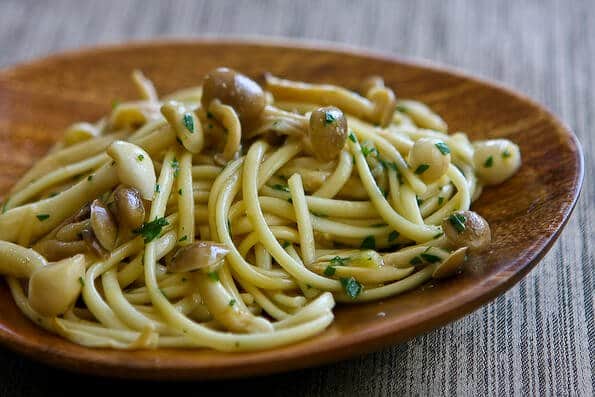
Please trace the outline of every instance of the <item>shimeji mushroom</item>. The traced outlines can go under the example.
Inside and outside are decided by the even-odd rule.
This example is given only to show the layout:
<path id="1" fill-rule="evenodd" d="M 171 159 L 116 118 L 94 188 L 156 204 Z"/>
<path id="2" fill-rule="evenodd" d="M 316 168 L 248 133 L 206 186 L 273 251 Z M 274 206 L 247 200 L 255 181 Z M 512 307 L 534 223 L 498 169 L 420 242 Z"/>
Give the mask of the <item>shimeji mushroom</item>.
<path id="1" fill-rule="evenodd" d="M 517 145 L 506 139 L 496 139 L 477 142 L 473 143 L 474 153 L 473 160 L 476 173 L 481 181 L 487 185 L 493 185 L 501 183 L 515 174 L 520 167 L 521 163 L 520 151 Z"/>
<path id="2" fill-rule="evenodd" d="M 145 221 L 145 210 L 140 193 L 133 187 L 123 185 L 119 185 L 114 191 L 114 195 L 115 211 L 120 224 L 127 227 L 131 230 L 139 229 Z"/>
<path id="3" fill-rule="evenodd" d="M 457 211 L 451 215 L 442 222 L 442 226 L 447 245 L 452 248 L 468 247 L 470 253 L 474 253 L 482 251 L 488 247 L 491 241 L 491 233 L 489 225 L 486 220 L 474 211 Z"/>
<path id="4" fill-rule="evenodd" d="M 181 272 L 194 271 L 194 279 L 203 300 L 212 316 L 232 332 L 244 332 L 248 333 L 263 332 L 272 332 L 273 328 L 270 322 L 263 318 L 257 317 L 235 302 L 232 295 L 228 292 L 220 282 L 217 271 L 223 263 L 224 258 L 229 251 L 223 244 L 207 241 L 199 241 L 183 247 L 177 251 L 172 260 L 168 265 L 168 272 Z"/>
<path id="5" fill-rule="evenodd" d="M 222 104 L 231 106 L 234 109 L 243 125 L 252 120 L 258 117 L 265 107 L 266 99 L 262 88 L 254 81 L 248 77 L 229 68 L 221 67 L 208 73 L 203 80 L 201 101 L 203 108 L 208 110 L 213 100 L 219 100 Z"/>
<path id="6" fill-rule="evenodd" d="M 408 161 L 411 169 L 426 183 L 431 183 L 437 180 L 447 172 L 451 161 L 450 150 L 446 144 L 438 139 L 432 138 L 421 138 L 416 141 L 409 152 Z"/>
<path id="7" fill-rule="evenodd" d="M 156 177 L 153 161 L 147 152 L 135 144 L 123 141 L 115 141 L 107 148 L 107 153 L 116 163 L 116 169 L 119 180 L 124 184 L 134 187 L 141 195 L 144 200 L 152 200 L 155 191 Z"/>
<path id="8" fill-rule="evenodd" d="M 20 278 L 29 278 L 28 287 L 28 298 L 32 308 L 40 314 L 51 317 L 62 314 L 72 306 L 80 294 L 82 287 L 81 281 L 85 274 L 85 257 L 81 254 L 76 255 L 57 262 L 48 264 L 45 258 L 35 251 L 9 242 L 0 241 L 0 274 Z"/>
<path id="9" fill-rule="evenodd" d="M 85 273 L 85 260 L 84 255 L 79 254 L 40 268 L 33 272 L 29 280 L 28 293 L 28 298 L 31 305 L 34 310 L 43 315 L 51 317 L 63 314 L 66 310 L 72 306 L 80 294 L 82 289 L 82 283 Z"/>

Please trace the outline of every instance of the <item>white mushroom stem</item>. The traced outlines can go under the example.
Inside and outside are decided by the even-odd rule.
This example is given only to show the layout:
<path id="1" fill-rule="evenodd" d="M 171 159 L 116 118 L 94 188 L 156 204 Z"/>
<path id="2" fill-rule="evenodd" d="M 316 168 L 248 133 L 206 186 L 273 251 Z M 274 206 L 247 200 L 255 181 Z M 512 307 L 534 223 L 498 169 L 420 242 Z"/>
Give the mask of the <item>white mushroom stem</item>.
<path id="1" fill-rule="evenodd" d="M 107 148 L 107 154 L 115 160 L 118 179 L 123 183 L 131 186 L 137 189 L 144 200 L 152 200 L 155 191 L 156 177 L 153 161 L 147 152 L 135 144 L 123 141 L 115 141 Z"/>
<path id="2" fill-rule="evenodd" d="M 272 324 L 267 320 L 261 317 L 257 317 L 245 309 L 240 308 L 233 298 L 218 280 L 198 270 L 195 274 L 195 281 L 201 296 L 211 314 L 215 319 L 232 332 L 254 333 L 265 332 L 271 332 L 274 330 Z"/>
<path id="3" fill-rule="evenodd" d="M 46 259 L 36 251 L 32 249 L 25 248 L 19 245 L 5 241 L 0 241 L 0 274 L 4 276 L 10 276 L 20 278 L 29 278 L 34 271 L 47 265 Z"/>
<path id="4" fill-rule="evenodd" d="M 179 142 L 191 153 L 199 153 L 202 149 L 204 145 L 204 134 L 201 123 L 196 116 L 192 108 L 188 107 L 182 103 L 175 101 L 169 101 L 161 107 L 161 112 L 168 122 L 170 126 L 175 132 Z"/>
<path id="5" fill-rule="evenodd" d="M 28 298 L 32 308 L 37 312 L 46 316 L 53 317 L 62 314 L 72 306 L 81 292 L 82 288 L 82 283 L 85 273 L 85 256 L 79 253 L 78 255 L 62 260 L 51 265 L 42 267 L 33 272 L 29 281 L 28 294 Z"/>

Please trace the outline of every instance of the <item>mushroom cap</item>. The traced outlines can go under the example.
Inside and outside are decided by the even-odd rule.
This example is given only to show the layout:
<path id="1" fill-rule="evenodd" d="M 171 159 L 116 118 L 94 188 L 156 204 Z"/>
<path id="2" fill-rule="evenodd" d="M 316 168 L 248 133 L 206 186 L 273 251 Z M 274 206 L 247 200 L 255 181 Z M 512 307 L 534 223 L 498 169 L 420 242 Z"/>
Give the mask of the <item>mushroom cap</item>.
<path id="1" fill-rule="evenodd" d="M 341 110 L 332 106 L 318 108 L 311 113 L 309 123 L 309 135 L 310 141 L 314 154 L 319 160 L 328 161 L 335 159 L 339 154 L 343 148 L 348 134 L 348 127 L 346 118 Z"/>
<path id="2" fill-rule="evenodd" d="M 179 248 L 172 260 L 168 265 L 168 271 L 173 272 L 183 272 L 210 268 L 220 263 L 229 252 L 228 248 L 223 244 L 217 243 L 210 241 L 199 241 Z"/>
<path id="3" fill-rule="evenodd" d="M 119 185 L 114 192 L 114 200 L 118 221 L 132 230 L 136 229 L 142 226 L 145 218 L 145 210 L 141 195 L 135 188 L 129 186 Z"/>
<path id="4" fill-rule="evenodd" d="M 464 263 L 466 257 L 467 247 L 461 247 L 453 252 L 442 262 L 438 264 L 432 275 L 433 278 L 445 278 L 453 276 L 459 272 L 463 263 Z"/>
<path id="5" fill-rule="evenodd" d="M 470 253 L 479 252 L 487 248 L 491 241 L 491 231 L 488 222 L 482 217 L 474 211 L 457 211 L 443 221 L 442 226 L 449 245 L 455 248 L 468 247 Z"/>
<path id="6" fill-rule="evenodd" d="M 261 87 L 254 81 L 248 77 L 229 68 L 221 67 L 211 71 L 204 77 L 203 82 L 201 103 L 206 110 L 214 99 L 218 99 L 224 104 L 231 106 L 235 110 L 242 122 L 259 116 L 266 104 L 266 100 L 265 95 Z"/>
<path id="7" fill-rule="evenodd" d="M 81 281 L 84 277 L 85 273 L 85 258 L 83 254 L 79 254 L 38 269 L 31 275 L 28 288 L 28 299 L 33 309 L 40 314 L 51 317 L 62 314 L 72 306 L 80 294 L 82 287 Z"/>

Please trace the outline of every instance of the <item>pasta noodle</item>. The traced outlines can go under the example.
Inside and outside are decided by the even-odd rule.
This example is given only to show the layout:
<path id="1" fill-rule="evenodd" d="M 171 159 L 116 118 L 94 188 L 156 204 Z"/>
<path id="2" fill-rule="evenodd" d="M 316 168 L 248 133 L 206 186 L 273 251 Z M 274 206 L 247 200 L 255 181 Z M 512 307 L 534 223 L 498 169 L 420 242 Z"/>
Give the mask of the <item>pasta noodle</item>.
<path id="1" fill-rule="evenodd" d="M 84 346 L 120 349 L 183 348 L 210 348 L 225 351 L 261 350 L 289 344 L 323 332 L 332 322 L 335 302 L 354 303 L 386 298 L 417 288 L 433 278 L 449 277 L 461 271 L 467 253 L 481 252 L 491 241 L 488 223 L 469 208 L 485 186 L 503 182 L 517 171 L 521 163 L 519 148 L 508 140 L 469 141 L 464 133 L 448 134 L 446 122 L 423 103 L 400 99 L 378 76 L 364 80 L 359 93 L 338 86 L 298 82 L 267 75 L 264 89 L 253 80 L 231 69 L 217 68 L 206 75 L 201 85 L 160 97 L 150 80 L 137 70 L 131 75 L 141 100 L 117 104 L 109 115 L 95 123 L 76 123 L 66 130 L 64 139 L 19 180 L 4 199 L 0 221 L 0 274 L 5 276 L 17 306 L 29 318 L 47 330 Z"/>

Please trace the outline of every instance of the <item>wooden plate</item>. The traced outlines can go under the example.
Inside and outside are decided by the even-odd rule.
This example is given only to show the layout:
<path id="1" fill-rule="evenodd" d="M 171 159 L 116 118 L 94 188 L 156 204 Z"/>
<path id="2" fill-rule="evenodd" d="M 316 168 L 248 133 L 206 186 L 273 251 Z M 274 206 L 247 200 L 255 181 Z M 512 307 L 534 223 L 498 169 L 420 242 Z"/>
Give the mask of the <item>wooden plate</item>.
<path id="1" fill-rule="evenodd" d="M 579 194 L 583 176 L 583 159 L 579 143 L 571 131 L 540 105 L 509 89 L 450 70 L 402 60 L 391 56 L 366 53 L 360 50 L 313 47 L 298 44 L 252 42 L 207 39 L 203 40 L 141 43 L 83 50 L 59 55 L 0 71 L 0 192 L 5 192 L 61 135 L 64 128 L 74 121 L 96 119 L 109 111 L 112 100 L 136 98 L 129 77 L 132 68 L 140 68 L 154 81 L 159 92 L 167 93 L 179 88 L 197 84 L 204 73 L 223 64 L 255 77 L 266 71 L 297 80 L 334 83 L 354 88 L 369 74 L 380 74 L 400 97 L 415 98 L 427 103 L 443 116 L 452 131 L 465 131 L 474 139 L 506 137 L 520 145 L 524 164 L 518 174 L 502 185 L 486 189 L 474 208 L 490 222 L 493 235 L 491 251 L 480 257 L 473 257 L 464 275 L 380 302 L 337 307 L 335 323 L 320 336 L 289 346 L 267 351 L 236 354 L 222 353 L 210 350 L 174 350 L 118 351 L 84 348 L 45 332 L 26 319 L 16 307 L 4 282 L 0 282 L 0 341 L 6 346 L 43 362 L 77 371 L 117 377 L 157 379 L 196 379 L 236 377 L 285 371 L 335 361 L 393 344 L 448 323 L 481 306 L 508 289 L 535 266 L 551 246 L 567 221 Z"/>

